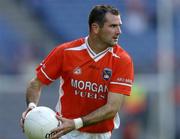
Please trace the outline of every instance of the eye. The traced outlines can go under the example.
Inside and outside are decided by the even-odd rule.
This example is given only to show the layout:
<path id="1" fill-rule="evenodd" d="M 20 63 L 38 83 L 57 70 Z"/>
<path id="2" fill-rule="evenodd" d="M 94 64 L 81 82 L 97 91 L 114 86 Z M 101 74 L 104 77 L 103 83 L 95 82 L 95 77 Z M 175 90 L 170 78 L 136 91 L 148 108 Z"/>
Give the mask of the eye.
<path id="1" fill-rule="evenodd" d="M 112 29 L 113 28 L 117 27 L 117 25 L 111 25 Z"/>

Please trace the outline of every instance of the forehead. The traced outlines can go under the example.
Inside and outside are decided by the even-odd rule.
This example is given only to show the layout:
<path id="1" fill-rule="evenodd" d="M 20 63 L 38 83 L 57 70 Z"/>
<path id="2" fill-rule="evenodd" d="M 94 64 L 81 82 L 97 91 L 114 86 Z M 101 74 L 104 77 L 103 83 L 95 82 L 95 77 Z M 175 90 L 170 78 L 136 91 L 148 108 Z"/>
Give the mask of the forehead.
<path id="1" fill-rule="evenodd" d="M 120 15 L 114 15 L 110 13 L 107 13 L 105 16 L 105 22 L 109 24 L 122 24 L 122 21 Z"/>

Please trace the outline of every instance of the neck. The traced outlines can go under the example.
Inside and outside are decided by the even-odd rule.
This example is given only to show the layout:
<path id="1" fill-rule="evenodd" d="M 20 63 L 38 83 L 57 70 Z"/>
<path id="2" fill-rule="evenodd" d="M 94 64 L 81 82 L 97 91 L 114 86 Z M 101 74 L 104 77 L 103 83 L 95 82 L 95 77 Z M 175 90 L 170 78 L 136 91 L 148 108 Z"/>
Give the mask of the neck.
<path id="1" fill-rule="evenodd" d="M 95 37 L 94 37 L 91 35 L 89 35 L 88 39 L 88 43 L 91 49 L 97 54 L 103 51 L 108 48 L 108 46 L 100 41 Z"/>

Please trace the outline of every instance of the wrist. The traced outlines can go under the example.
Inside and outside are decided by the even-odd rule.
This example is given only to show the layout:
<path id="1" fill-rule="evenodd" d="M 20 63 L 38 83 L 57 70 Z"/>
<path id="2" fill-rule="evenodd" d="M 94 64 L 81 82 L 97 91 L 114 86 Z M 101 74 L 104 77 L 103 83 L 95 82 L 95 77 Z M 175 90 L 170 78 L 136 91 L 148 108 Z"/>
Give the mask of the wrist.
<path id="1" fill-rule="evenodd" d="M 83 127 L 83 123 L 82 118 L 75 118 L 77 119 L 73 119 L 75 125 L 75 129 L 79 129 L 79 128 Z"/>
<path id="2" fill-rule="evenodd" d="M 34 102 L 30 102 L 28 105 L 28 108 L 32 109 L 36 107 L 36 104 Z"/>

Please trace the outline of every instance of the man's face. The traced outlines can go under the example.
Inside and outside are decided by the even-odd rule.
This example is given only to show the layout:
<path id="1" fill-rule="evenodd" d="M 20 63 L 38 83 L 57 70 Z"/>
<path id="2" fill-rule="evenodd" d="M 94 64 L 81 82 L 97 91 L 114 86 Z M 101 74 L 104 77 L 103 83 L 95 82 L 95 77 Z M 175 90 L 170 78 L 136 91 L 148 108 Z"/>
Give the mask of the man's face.
<path id="1" fill-rule="evenodd" d="M 120 26 L 122 23 L 120 16 L 121 15 L 114 15 L 110 13 L 107 13 L 105 17 L 105 22 L 102 28 L 99 29 L 98 36 L 101 41 L 110 47 L 112 47 L 112 46 L 117 44 L 118 42 L 119 35 L 121 34 L 121 30 Z"/>

